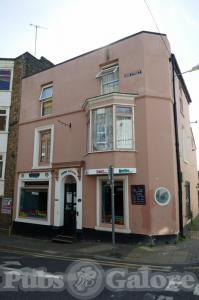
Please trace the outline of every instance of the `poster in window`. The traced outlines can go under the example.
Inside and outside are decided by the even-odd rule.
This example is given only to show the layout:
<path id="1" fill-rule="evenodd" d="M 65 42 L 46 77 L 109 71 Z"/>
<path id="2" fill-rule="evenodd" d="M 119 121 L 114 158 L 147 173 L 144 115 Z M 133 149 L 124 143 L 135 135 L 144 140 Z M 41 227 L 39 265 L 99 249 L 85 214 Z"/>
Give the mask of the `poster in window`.
<path id="1" fill-rule="evenodd" d="M 131 196 L 132 204 L 139 205 L 144 205 L 146 204 L 145 189 L 145 185 L 131 185 Z"/>
<path id="2" fill-rule="evenodd" d="M 1 213 L 7 214 L 11 214 L 12 204 L 12 198 L 2 198 L 2 202 Z"/>

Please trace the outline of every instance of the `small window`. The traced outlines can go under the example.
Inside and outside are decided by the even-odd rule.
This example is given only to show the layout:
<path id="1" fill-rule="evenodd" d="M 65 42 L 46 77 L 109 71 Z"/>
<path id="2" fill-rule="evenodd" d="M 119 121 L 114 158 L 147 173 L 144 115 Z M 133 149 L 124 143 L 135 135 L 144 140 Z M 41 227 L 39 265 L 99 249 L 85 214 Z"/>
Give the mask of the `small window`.
<path id="1" fill-rule="evenodd" d="M 119 92 L 119 67 L 120 66 L 116 65 L 115 66 L 104 68 L 97 74 L 96 78 L 101 78 L 101 94 L 106 94 L 114 92 Z"/>
<path id="2" fill-rule="evenodd" d="M 3 177 L 3 155 L 0 155 L 0 179 L 4 178 Z"/>
<path id="3" fill-rule="evenodd" d="M 0 131 L 5 131 L 6 129 L 6 123 L 7 119 L 6 110 L 0 110 Z"/>
<path id="4" fill-rule="evenodd" d="M 10 90 L 10 84 L 11 74 L 11 70 L 0 70 L 0 90 Z"/>
<path id="5" fill-rule="evenodd" d="M 53 86 L 45 86 L 47 87 L 43 87 L 41 93 L 40 97 L 41 105 L 41 115 L 44 116 L 52 114 L 52 104 L 53 90 Z"/>
<path id="6" fill-rule="evenodd" d="M 40 156 L 39 161 L 40 165 L 45 165 L 50 163 L 51 143 L 51 130 L 48 130 L 40 132 Z"/>

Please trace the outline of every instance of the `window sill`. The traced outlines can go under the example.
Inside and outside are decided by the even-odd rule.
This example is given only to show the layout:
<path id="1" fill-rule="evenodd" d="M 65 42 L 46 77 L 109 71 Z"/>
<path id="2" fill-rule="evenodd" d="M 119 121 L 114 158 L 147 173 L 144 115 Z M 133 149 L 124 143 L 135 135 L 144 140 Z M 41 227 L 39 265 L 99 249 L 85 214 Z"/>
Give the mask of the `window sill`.
<path id="1" fill-rule="evenodd" d="M 115 232 L 120 233 L 131 233 L 131 230 L 126 228 L 118 228 L 116 224 L 115 231 Z M 112 228 L 111 227 L 99 226 L 95 226 L 95 230 L 105 231 L 112 232 Z"/>
<path id="2" fill-rule="evenodd" d="M 114 152 L 132 152 L 137 153 L 138 151 L 137 150 L 129 149 L 130 150 L 124 149 L 117 149 L 113 150 L 109 150 L 97 151 L 91 151 L 87 152 L 85 156 L 89 154 L 101 153 Z"/>
<path id="3" fill-rule="evenodd" d="M 5 130 L 7 131 L 1 131 L 0 129 L 0 134 L 9 134 L 9 131 Z"/>
<path id="4" fill-rule="evenodd" d="M 16 217 L 15 221 L 23 223 L 39 224 L 40 225 L 50 225 L 50 222 L 48 220 L 44 220 L 37 218 L 38 219 L 34 218 L 36 219 L 32 218 L 28 218 Z"/>

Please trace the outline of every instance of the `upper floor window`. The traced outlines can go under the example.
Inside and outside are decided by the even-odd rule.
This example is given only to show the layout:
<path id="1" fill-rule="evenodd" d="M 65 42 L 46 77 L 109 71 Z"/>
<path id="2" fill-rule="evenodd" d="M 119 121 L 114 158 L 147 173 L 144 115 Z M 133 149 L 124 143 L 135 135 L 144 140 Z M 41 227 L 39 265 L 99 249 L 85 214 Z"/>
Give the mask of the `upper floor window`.
<path id="1" fill-rule="evenodd" d="M 133 110 L 132 106 L 126 106 L 115 105 L 92 110 L 91 116 L 92 120 L 91 129 L 92 134 L 91 151 L 97 151 L 120 150 L 133 150 L 134 146 L 133 131 Z"/>
<path id="2" fill-rule="evenodd" d="M 6 124 L 7 126 L 7 114 L 5 109 L 0 109 L 0 131 L 6 131 L 6 126 L 7 128 Z"/>
<path id="3" fill-rule="evenodd" d="M 53 153 L 54 133 L 54 125 L 46 125 L 48 126 L 44 126 L 36 128 L 35 129 L 34 143 L 33 160 L 33 169 L 38 168 L 47 168 L 51 167 L 52 162 L 53 158 Z"/>
<path id="4" fill-rule="evenodd" d="M 133 144 L 132 141 L 133 128 L 132 117 L 132 107 L 130 107 L 116 106 L 116 118 L 115 116 L 116 122 L 116 148 L 121 149 L 132 149 Z"/>
<path id="5" fill-rule="evenodd" d="M 2 70 L 1 68 L 0 73 L 0 90 L 10 90 L 11 72 L 11 70 L 5 70 L 7 69 Z"/>
<path id="6" fill-rule="evenodd" d="M 52 101 L 53 91 L 53 87 L 52 85 L 48 86 L 50 85 L 42 87 L 41 96 L 40 94 L 41 108 L 41 115 L 44 116 L 52 114 Z"/>
<path id="7" fill-rule="evenodd" d="M 3 155 L 0 155 L 0 179 L 4 178 L 3 177 Z"/>
<path id="8" fill-rule="evenodd" d="M 114 66 L 103 68 L 102 69 L 97 75 L 96 78 L 101 78 L 101 94 L 106 94 L 119 91 L 119 67 L 118 65 L 114 65 Z"/>
<path id="9" fill-rule="evenodd" d="M 51 144 L 51 130 L 47 130 L 45 131 L 41 131 L 40 134 L 40 152 L 39 163 L 42 164 L 47 164 L 47 166 L 50 162 Z"/>

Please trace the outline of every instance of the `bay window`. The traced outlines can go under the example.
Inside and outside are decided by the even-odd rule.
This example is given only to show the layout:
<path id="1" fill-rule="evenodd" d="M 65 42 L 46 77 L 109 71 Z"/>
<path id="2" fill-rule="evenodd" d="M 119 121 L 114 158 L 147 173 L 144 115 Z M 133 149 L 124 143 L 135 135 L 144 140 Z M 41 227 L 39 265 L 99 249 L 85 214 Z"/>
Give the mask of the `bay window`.
<path id="1" fill-rule="evenodd" d="M 91 110 L 91 116 L 92 120 L 91 125 L 91 133 L 92 131 L 91 140 L 92 138 L 91 145 L 91 151 L 96 152 L 94 151 L 99 151 L 122 150 L 134 150 L 133 129 L 133 110 L 132 106 L 127 106 L 114 105 L 110 106 Z"/>
<path id="2" fill-rule="evenodd" d="M 112 127 L 113 122 L 113 118 L 112 107 L 105 107 L 107 108 L 102 108 L 94 110 L 93 113 L 92 117 L 93 123 L 92 133 L 93 147 L 93 151 L 100 151 L 112 150 L 113 146 L 113 125 Z"/>

